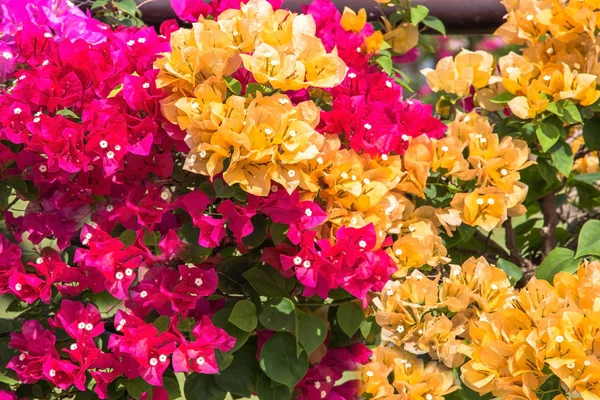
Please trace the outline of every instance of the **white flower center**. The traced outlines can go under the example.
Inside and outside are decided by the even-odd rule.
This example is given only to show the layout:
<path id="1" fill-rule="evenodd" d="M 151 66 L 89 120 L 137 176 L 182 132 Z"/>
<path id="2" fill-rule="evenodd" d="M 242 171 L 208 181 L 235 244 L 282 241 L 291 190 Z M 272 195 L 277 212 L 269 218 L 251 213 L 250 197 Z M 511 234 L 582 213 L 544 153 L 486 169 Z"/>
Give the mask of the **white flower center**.
<path id="1" fill-rule="evenodd" d="M 311 264 L 312 263 L 308 260 L 305 260 L 303 263 L 303 267 L 306 268 L 310 268 Z"/>
<path id="2" fill-rule="evenodd" d="M 163 354 L 162 353 L 159 357 L 160 362 L 165 362 L 167 360 L 167 356 Z"/>
<path id="3" fill-rule="evenodd" d="M 202 357 L 198 357 L 196 361 L 198 365 L 203 365 L 205 363 L 205 359 Z"/>
<path id="4" fill-rule="evenodd" d="M 305 208 L 305 215 L 309 217 L 311 217 L 313 213 L 312 214 L 312 210 L 307 208 L 306 210 Z"/>
<path id="5" fill-rule="evenodd" d="M 143 298 L 147 297 L 147 293 L 144 289 L 144 291 L 140 292 L 140 297 Z"/>
<path id="6" fill-rule="evenodd" d="M 50 377 L 55 377 L 56 375 L 56 371 L 54 369 L 50 369 L 49 372 Z"/>
<path id="7" fill-rule="evenodd" d="M 362 248 L 366 248 L 367 244 L 366 241 L 362 240 L 360 241 L 359 242 L 359 246 Z"/>
<path id="8" fill-rule="evenodd" d="M 152 366 L 156 366 L 158 364 L 158 360 L 155 358 L 151 358 L 149 361 L 150 365 Z"/>
<path id="9" fill-rule="evenodd" d="M 70 348 L 72 351 L 77 350 L 78 347 L 76 343 L 74 343 L 70 345 Z"/>
<path id="10" fill-rule="evenodd" d="M 196 286 L 201 286 L 203 284 L 203 280 L 200 278 L 196 278 L 195 281 L 194 280 Z"/>
<path id="11" fill-rule="evenodd" d="M 115 278 L 118 280 L 120 280 L 124 278 L 124 276 L 123 272 L 120 271 L 115 274 Z"/>
<path id="12" fill-rule="evenodd" d="M 302 264 L 302 258 L 298 256 L 296 257 L 295 257 L 293 261 L 295 265 L 299 265 Z"/>
<path id="13" fill-rule="evenodd" d="M 133 274 L 133 270 L 131 268 L 127 268 L 125 271 L 125 275 L 128 276 L 132 276 Z"/>
<path id="14" fill-rule="evenodd" d="M 22 289 L 22 285 L 19 283 L 18 282 L 15 286 L 15 290 L 17 291 L 21 291 Z"/>

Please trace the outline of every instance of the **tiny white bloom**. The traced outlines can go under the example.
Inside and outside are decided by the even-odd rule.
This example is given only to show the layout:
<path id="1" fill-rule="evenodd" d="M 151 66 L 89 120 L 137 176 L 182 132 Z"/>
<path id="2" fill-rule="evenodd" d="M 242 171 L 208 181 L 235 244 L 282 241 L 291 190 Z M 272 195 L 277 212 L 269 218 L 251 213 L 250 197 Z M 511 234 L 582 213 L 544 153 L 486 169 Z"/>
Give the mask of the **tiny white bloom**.
<path id="1" fill-rule="evenodd" d="M 359 247 L 364 248 L 366 248 L 367 244 L 366 241 L 362 240 L 360 241 L 359 242 Z"/>
<path id="2" fill-rule="evenodd" d="M 156 366 L 158 364 L 158 360 L 155 358 L 151 358 L 149 361 L 150 365 L 152 366 Z"/>
<path id="3" fill-rule="evenodd" d="M 117 146 L 116 144 L 114 148 L 116 151 L 120 151 L 121 150 L 121 146 L 117 144 Z"/>
<path id="4" fill-rule="evenodd" d="M 564 341 L 564 337 L 560 335 L 559 334 L 556 338 L 556 342 L 558 343 L 562 343 Z"/>
<path id="5" fill-rule="evenodd" d="M 526 20 L 528 21 L 532 21 L 534 18 L 534 16 L 530 14 L 526 16 Z"/>
<path id="6" fill-rule="evenodd" d="M 115 274 L 115 278 L 118 280 L 122 280 L 124 277 L 124 276 L 123 272 L 120 271 Z"/>
<path id="7" fill-rule="evenodd" d="M 485 204 L 484 203 L 484 202 L 483 198 L 479 198 L 476 200 L 476 204 L 481 205 Z"/>
<path id="8" fill-rule="evenodd" d="M 101 140 L 99 143 L 100 147 L 104 149 L 108 147 L 108 142 L 105 140 Z"/>
<path id="9" fill-rule="evenodd" d="M 107 158 L 112 159 L 114 158 L 114 152 L 112 151 L 108 151 L 106 154 Z"/>
<path id="10" fill-rule="evenodd" d="M 489 205 L 493 205 L 495 202 L 493 198 L 488 198 L 487 203 Z"/>
<path id="11" fill-rule="evenodd" d="M 147 82 L 146 82 L 141 86 L 145 89 L 148 89 L 150 86 L 151 85 Z"/>
<path id="12" fill-rule="evenodd" d="M 352 79 L 356 78 L 356 74 L 352 72 L 348 74 L 348 77 Z"/>
<path id="13" fill-rule="evenodd" d="M 146 42 L 146 39 L 144 38 L 139 38 L 137 41 L 142 44 Z"/>
<path id="14" fill-rule="evenodd" d="M 51 38 L 52 36 L 52 34 L 47 32 L 45 34 L 44 32 L 44 37 L 47 38 Z"/>
<path id="15" fill-rule="evenodd" d="M 159 361 L 165 363 L 163 362 L 167 361 L 167 356 L 165 354 L 161 354 L 159 357 Z"/>
<path id="16" fill-rule="evenodd" d="M 392 88 L 392 86 L 393 86 L 391 81 L 386 81 L 386 85 L 388 88 Z"/>
<path id="17" fill-rule="evenodd" d="M 114 209 L 113 205 L 107 205 L 106 209 L 109 213 L 110 212 Z"/>
<path id="18" fill-rule="evenodd" d="M 3 52 L 2 53 L 2 57 L 6 59 L 7 60 L 11 59 L 13 58 L 13 54 L 11 52 L 5 51 Z"/>
<path id="19" fill-rule="evenodd" d="M 321 382 L 317 381 L 314 383 L 314 387 L 317 389 L 320 389 L 321 385 Z"/>
<path id="20" fill-rule="evenodd" d="M 87 325 L 83 322 L 80 322 L 78 325 L 78 329 L 83 330 L 81 329 L 85 329 L 85 325 Z"/>
<path id="21" fill-rule="evenodd" d="M 313 216 L 311 215 L 313 214 L 311 209 L 307 208 L 306 210 L 305 208 L 305 215 L 309 217 Z"/>
<path id="22" fill-rule="evenodd" d="M 270 128 L 266 128 L 265 130 L 265 134 L 270 135 L 272 134 L 272 130 Z"/>
<path id="23" fill-rule="evenodd" d="M 370 130 L 372 128 L 371 124 L 367 123 L 365 123 L 364 126 L 365 129 Z"/>
<path id="24" fill-rule="evenodd" d="M 74 343 L 70 345 L 70 350 L 77 350 L 78 347 L 76 343 Z"/>
<path id="25" fill-rule="evenodd" d="M 142 291 L 141 293 L 140 291 L 140 297 L 143 298 L 147 297 L 147 293 L 146 291 Z"/>
<path id="26" fill-rule="evenodd" d="M 400 249 L 396 249 L 395 251 L 395 255 L 397 256 L 401 256 L 403 253 L 404 252 Z"/>
<path id="27" fill-rule="evenodd" d="M 131 268 L 127 268 L 125 271 L 125 275 L 128 276 L 132 276 L 133 274 L 133 270 Z"/>
<path id="28" fill-rule="evenodd" d="M 13 111 L 15 115 L 18 115 L 22 113 L 22 109 L 17 107 L 17 109 L 16 107 Z"/>
<path id="29" fill-rule="evenodd" d="M 389 157 L 388 156 L 387 154 L 382 154 L 381 157 L 382 160 L 387 161 Z"/>
<path id="30" fill-rule="evenodd" d="M 194 282 L 196 286 L 201 286 L 203 284 L 203 280 L 200 278 L 196 278 Z"/>
<path id="31" fill-rule="evenodd" d="M 366 374 L 368 377 L 373 377 L 374 375 L 375 374 L 371 371 L 367 371 Z"/>
<path id="32" fill-rule="evenodd" d="M 54 369 L 50 369 L 49 372 L 50 377 L 55 377 L 56 375 L 56 371 Z"/>
<path id="33" fill-rule="evenodd" d="M 205 359 L 202 357 L 198 357 L 196 361 L 198 365 L 203 365 L 205 363 Z"/>
<path id="34" fill-rule="evenodd" d="M 22 289 L 22 285 L 19 283 L 18 282 L 15 286 L 15 290 L 17 291 L 21 291 Z"/>
<path id="35" fill-rule="evenodd" d="M 85 329 L 88 331 L 89 331 L 93 330 L 94 326 L 90 323 L 88 323 L 85 325 Z"/>
<path id="36" fill-rule="evenodd" d="M 288 172 L 288 176 L 291 178 L 293 178 L 295 175 L 297 173 L 293 170 L 289 170 Z"/>
<path id="37" fill-rule="evenodd" d="M 310 268 L 311 264 L 312 263 L 308 260 L 305 260 L 303 263 L 303 267 L 306 268 Z"/>
<path id="38" fill-rule="evenodd" d="M 441 149 L 443 152 L 448 152 L 449 150 L 450 149 L 446 146 L 442 146 Z"/>
<path id="39" fill-rule="evenodd" d="M 299 265 L 302 264 L 303 261 L 301 257 L 297 256 L 293 259 L 293 261 L 295 265 Z"/>

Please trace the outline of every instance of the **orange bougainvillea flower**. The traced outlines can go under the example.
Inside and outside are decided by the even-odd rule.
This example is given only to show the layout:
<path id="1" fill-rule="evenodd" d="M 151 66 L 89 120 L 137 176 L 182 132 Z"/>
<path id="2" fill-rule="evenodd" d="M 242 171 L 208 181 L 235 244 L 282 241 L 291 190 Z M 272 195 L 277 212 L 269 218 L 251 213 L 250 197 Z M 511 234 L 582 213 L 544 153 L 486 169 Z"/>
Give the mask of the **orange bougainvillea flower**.
<path id="1" fill-rule="evenodd" d="M 367 21 L 367 14 L 364 8 L 361 8 L 357 13 L 351 9 L 345 6 L 340 22 L 342 28 L 346 31 L 353 31 L 354 33 L 358 33 L 362 30 L 365 25 Z"/>
<path id="2" fill-rule="evenodd" d="M 442 91 L 464 97 L 469 95 L 472 86 L 478 89 L 487 86 L 493 72 L 494 60 L 493 56 L 486 52 L 480 51 L 472 52 L 464 49 L 455 57 L 449 56 L 444 58 L 438 62 L 435 69 L 427 68 L 420 71 L 426 78 L 429 86 L 434 92 Z"/>

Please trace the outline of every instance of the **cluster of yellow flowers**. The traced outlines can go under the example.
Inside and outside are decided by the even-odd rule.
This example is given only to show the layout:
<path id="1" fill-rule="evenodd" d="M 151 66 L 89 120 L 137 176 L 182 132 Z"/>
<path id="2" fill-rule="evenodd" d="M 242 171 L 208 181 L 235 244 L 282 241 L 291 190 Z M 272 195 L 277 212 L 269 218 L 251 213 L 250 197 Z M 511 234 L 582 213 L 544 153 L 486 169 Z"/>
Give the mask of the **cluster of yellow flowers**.
<path id="1" fill-rule="evenodd" d="M 508 12 L 505 23 L 495 32 L 509 44 L 525 45 L 521 55 L 511 52 L 498 60 L 500 75 L 494 75 L 494 60 L 491 55 L 481 51 L 473 52 L 464 49 L 454 59 L 447 57 L 439 61 L 435 69 L 423 70 L 428 82 L 434 91 L 442 90 L 463 97 L 468 95 L 471 86 L 478 89 L 476 100 L 484 108 L 494 112 L 499 107 L 488 100 L 504 91 L 516 96 L 507 103 L 512 112 L 522 119 L 531 119 L 545 111 L 550 102 L 567 99 L 584 106 L 592 104 L 600 98 L 600 92 L 597 88 L 597 78 L 600 74 L 600 40 L 594 33 L 600 25 L 600 6 L 596 0 L 580 0 L 576 1 L 560 0 L 529 0 L 525 1 L 503 0 Z"/>
<path id="2" fill-rule="evenodd" d="M 238 184 L 244 191 L 259 196 L 266 196 L 280 185 L 289 193 L 298 190 L 304 200 L 319 200 L 328 215 L 328 223 L 323 225 L 318 233 L 320 238 L 331 238 L 341 225 L 359 228 L 373 223 L 381 244 L 390 235 L 395 235 L 397 241 L 387 250 L 399 267 L 398 276 L 405 276 L 410 269 L 449 261 L 440 234 L 443 229 L 450 235 L 462 223 L 490 230 L 503 223 L 507 215 L 521 215 L 527 188 L 519 182 L 519 171 L 528 165 L 529 151 L 524 142 L 507 138 L 500 141 L 487 120 L 476 113 L 459 114 L 449 127 L 447 137 L 433 140 L 424 135 L 416 138 L 405 137 L 406 150 L 402 156 L 387 154 L 373 156 L 344 149 L 337 135 L 323 135 L 315 130 L 320 118 L 320 110 L 311 100 L 294 105 L 288 96 L 279 92 L 310 87 L 334 87 L 345 78 L 347 68 L 334 51 L 327 54 L 319 38 L 315 38 L 315 23 L 311 16 L 294 14 L 284 10 L 274 11 L 267 1 L 252 0 L 239 10 L 227 10 L 215 21 L 202 19 L 190 29 L 181 29 L 171 34 L 172 50 L 157 61 L 158 85 L 172 92 L 162 103 L 162 110 L 167 119 L 187 132 L 186 143 L 191 147 L 183 168 L 213 178 L 220 173 L 228 185 Z M 268 94 L 241 93 L 243 88 L 232 89 L 230 76 L 243 65 L 255 80 L 266 85 Z M 345 10 L 341 23 L 344 29 L 361 32 L 367 19 L 363 10 L 357 14 Z M 436 186 L 451 196 L 443 206 L 437 207 L 419 204 L 429 189 Z M 492 72 L 490 67 L 477 74 L 477 81 L 487 81 Z M 471 65 L 473 61 L 461 59 L 460 63 Z"/>
<path id="3" fill-rule="evenodd" d="M 402 375 L 395 372 L 407 364 L 422 365 L 415 362 L 415 355 L 425 354 L 449 368 L 460 368 L 462 381 L 471 389 L 481 394 L 491 393 L 500 399 L 537 399 L 536 392 L 552 374 L 560 378 L 560 388 L 554 388 L 560 400 L 562 393 L 586 400 L 598 400 L 600 392 L 600 261 L 583 262 L 575 275 L 565 272 L 556 273 L 552 284 L 534 278 L 521 290 L 513 289 L 503 271 L 488 264 L 484 258 L 471 258 L 461 266 L 451 264 L 448 276 L 429 279 L 418 270 L 402 281 L 390 281 L 376 302 L 378 309 L 376 316 L 377 322 L 383 328 L 382 341 L 399 347 L 393 351 L 381 346 L 372 362 L 364 367 L 363 376 L 364 382 L 363 391 L 377 398 L 391 397 L 395 390 L 405 398 L 418 399 L 430 397 L 412 394 L 412 386 L 424 379 L 422 370 Z M 431 388 L 431 397 L 438 397 L 451 390 L 451 377 L 443 366 L 436 365 L 431 368 L 439 381 L 446 383 Z M 392 385 L 387 379 L 393 371 Z"/>

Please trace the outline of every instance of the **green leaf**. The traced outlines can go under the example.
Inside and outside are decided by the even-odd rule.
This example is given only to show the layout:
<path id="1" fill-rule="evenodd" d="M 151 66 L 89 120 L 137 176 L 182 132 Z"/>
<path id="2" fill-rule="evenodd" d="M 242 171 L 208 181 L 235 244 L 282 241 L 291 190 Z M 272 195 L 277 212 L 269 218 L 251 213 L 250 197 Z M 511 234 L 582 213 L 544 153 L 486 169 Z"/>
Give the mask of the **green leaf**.
<path id="1" fill-rule="evenodd" d="M 223 76 L 224 79 L 228 88 L 236 95 L 240 95 L 242 87 L 239 81 L 229 76 Z"/>
<path id="2" fill-rule="evenodd" d="M 236 337 L 236 342 L 234 346 L 230 352 L 234 352 L 240 348 L 245 344 L 248 339 L 249 335 L 248 333 L 240 329 L 236 326 L 229 322 L 229 317 L 232 311 L 232 308 L 224 308 L 219 310 L 213 315 L 212 320 L 213 324 L 217 327 L 224 329 L 230 336 Z"/>
<path id="3" fill-rule="evenodd" d="M 561 118 L 566 124 L 571 125 L 578 123 L 582 123 L 582 118 L 580 113 L 576 105 L 572 101 L 565 100 L 565 103 L 562 108 L 562 112 L 563 116 Z"/>
<path id="4" fill-rule="evenodd" d="M 300 343 L 308 355 L 313 353 L 324 341 L 327 335 L 327 324 L 320 318 L 313 314 L 304 314 L 299 321 L 298 336 Z"/>
<path id="5" fill-rule="evenodd" d="M 69 117 L 75 119 L 79 119 L 80 117 L 72 111 L 68 109 L 63 109 L 56 112 L 56 114 L 65 117 Z"/>
<path id="6" fill-rule="evenodd" d="M 135 399 L 139 399 L 144 392 L 152 393 L 152 386 L 140 377 L 132 380 L 127 380 L 127 391 L 129 395 Z"/>
<path id="7" fill-rule="evenodd" d="M 234 189 L 226 184 L 223 180 L 219 179 L 215 179 L 213 183 L 214 184 L 215 196 L 219 198 L 229 198 L 233 197 L 234 193 Z"/>
<path id="8" fill-rule="evenodd" d="M 136 232 L 136 231 L 132 230 L 126 230 L 119 235 L 119 240 L 121 240 L 126 247 L 133 245 L 137 237 Z"/>
<path id="9" fill-rule="evenodd" d="M 260 313 L 259 318 L 260 322 L 265 328 L 276 331 L 281 331 L 294 332 L 296 324 L 295 308 L 293 302 L 287 298 L 273 298 L 264 303 L 262 312 Z"/>
<path id="10" fill-rule="evenodd" d="M 260 366 L 267 376 L 276 382 L 286 385 L 288 388 L 293 389 L 296 385 L 304 376 L 308 369 L 308 357 L 305 351 L 298 356 L 297 355 L 296 341 L 290 333 L 278 332 L 267 341 L 263 346 L 260 355 Z"/>
<path id="11" fill-rule="evenodd" d="M 258 399 L 263 400 L 291 400 L 292 392 L 287 386 L 274 382 L 270 379 L 264 374 L 261 374 L 257 384 L 256 390 Z"/>
<path id="12" fill-rule="evenodd" d="M 256 359 L 256 346 L 250 346 L 247 344 L 234 353 L 234 361 L 229 367 L 215 376 L 215 382 L 223 389 L 234 395 L 248 398 L 252 395 L 259 371 Z"/>
<path id="13" fill-rule="evenodd" d="M 558 171 L 566 177 L 570 175 L 574 161 L 574 157 L 571 149 L 569 145 L 563 141 L 560 141 L 555 144 L 549 151 L 552 160 L 554 164 Z"/>
<path id="14" fill-rule="evenodd" d="M 537 127 L 536 132 L 537 137 L 541 145 L 543 151 L 546 152 L 559 140 L 560 136 L 560 132 L 558 128 L 554 125 L 550 123 L 544 122 L 539 126 Z"/>
<path id="15" fill-rule="evenodd" d="M 425 19 L 429 12 L 428 8 L 422 5 L 418 5 L 414 7 L 411 7 L 410 11 L 411 23 L 415 26 L 416 26 L 422 21 Z"/>
<path id="16" fill-rule="evenodd" d="M 185 397 L 189 400 L 195 399 L 210 400 L 224 400 L 227 394 L 228 393 L 215 383 L 214 376 L 195 373 L 193 373 L 187 377 L 184 387 L 184 391 Z"/>
<path id="17" fill-rule="evenodd" d="M 505 92 L 496 96 L 490 100 L 492 103 L 501 104 L 505 104 L 509 102 L 511 100 L 516 97 L 515 95 L 509 92 Z"/>
<path id="18" fill-rule="evenodd" d="M 600 118 L 596 118 L 587 120 L 583 126 L 583 135 L 585 144 L 588 149 L 592 150 L 596 150 L 600 149 Z"/>
<path id="19" fill-rule="evenodd" d="M 154 327 L 158 329 L 160 333 L 161 332 L 166 332 L 169 328 L 171 322 L 169 317 L 167 316 L 160 316 L 154 320 L 153 323 Z"/>
<path id="20" fill-rule="evenodd" d="M 523 278 L 523 273 L 521 269 L 516 265 L 504 259 L 500 258 L 497 263 L 496 266 L 504 271 L 511 283 L 514 285 Z"/>
<path id="21" fill-rule="evenodd" d="M 446 36 L 446 30 L 444 25 L 442 21 L 435 17 L 428 15 L 422 20 L 423 24 L 436 31 L 440 33 L 444 36 Z"/>
<path id="22" fill-rule="evenodd" d="M 349 337 L 352 338 L 359 328 L 364 318 L 363 310 L 359 304 L 354 302 L 347 302 L 340 305 L 337 311 L 337 317 L 338 323 L 343 332 Z"/>
<path id="23" fill-rule="evenodd" d="M 571 249 L 557 247 L 549 253 L 548 253 L 539 267 L 536 273 L 536 277 L 539 279 L 543 279 L 549 282 L 552 282 L 554 275 L 559 272 L 567 272 L 571 273 L 577 270 L 579 262 L 574 260 L 574 253 Z"/>
<path id="24" fill-rule="evenodd" d="M 393 62 L 390 56 L 380 56 L 375 59 L 377 64 L 381 66 L 384 71 L 389 75 L 392 73 L 393 67 Z"/>
<path id="25" fill-rule="evenodd" d="M 228 319 L 228 321 L 242 330 L 246 332 L 250 332 L 256 329 L 258 321 L 257 318 L 255 305 L 249 300 L 241 300 L 235 304 L 231 313 Z"/>
<path id="26" fill-rule="evenodd" d="M 281 242 L 286 239 L 288 231 L 289 231 L 289 226 L 285 224 L 277 223 L 272 223 L 270 227 L 270 231 L 271 237 L 275 245 L 279 244 Z"/>
<path id="27" fill-rule="evenodd" d="M 98 8 L 102 7 L 107 4 L 109 0 L 95 0 L 92 4 L 91 8 L 92 10 Z"/>
<path id="28" fill-rule="evenodd" d="M 137 10 L 137 6 L 134 0 L 122 0 L 118 2 L 115 2 L 114 5 L 122 11 L 131 16 L 135 16 Z"/>
<path id="29" fill-rule="evenodd" d="M 585 256 L 593 256 L 600 257 L 600 220 L 588 220 L 583 226 L 579 234 L 578 244 L 575 258 L 579 258 Z"/>
<path id="30" fill-rule="evenodd" d="M 261 295 L 271 297 L 281 297 L 287 295 L 285 278 L 274 268 L 265 265 L 261 265 L 252 268 L 249 270 L 243 273 L 243 276 L 254 289 Z"/>
<path id="31" fill-rule="evenodd" d="M 573 175 L 572 179 L 577 182 L 581 182 L 593 185 L 600 181 L 600 172 L 595 172 L 597 173 L 593 173 L 583 174 Z"/>
<path id="32" fill-rule="evenodd" d="M 164 376 L 163 379 L 163 386 L 168 393 L 169 395 L 169 399 L 172 400 L 179 399 L 182 397 L 181 394 L 181 390 L 179 384 L 175 378 Z"/>
<path id="33" fill-rule="evenodd" d="M 96 293 L 91 296 L 91 302 L 97 307 L 103 318 L 111 317 L 116 314 L 119 309 L 119 305 L 121 302 L 121 300 L 116 298 L 109 293 L 105 291 L 104 292 Z"/>

